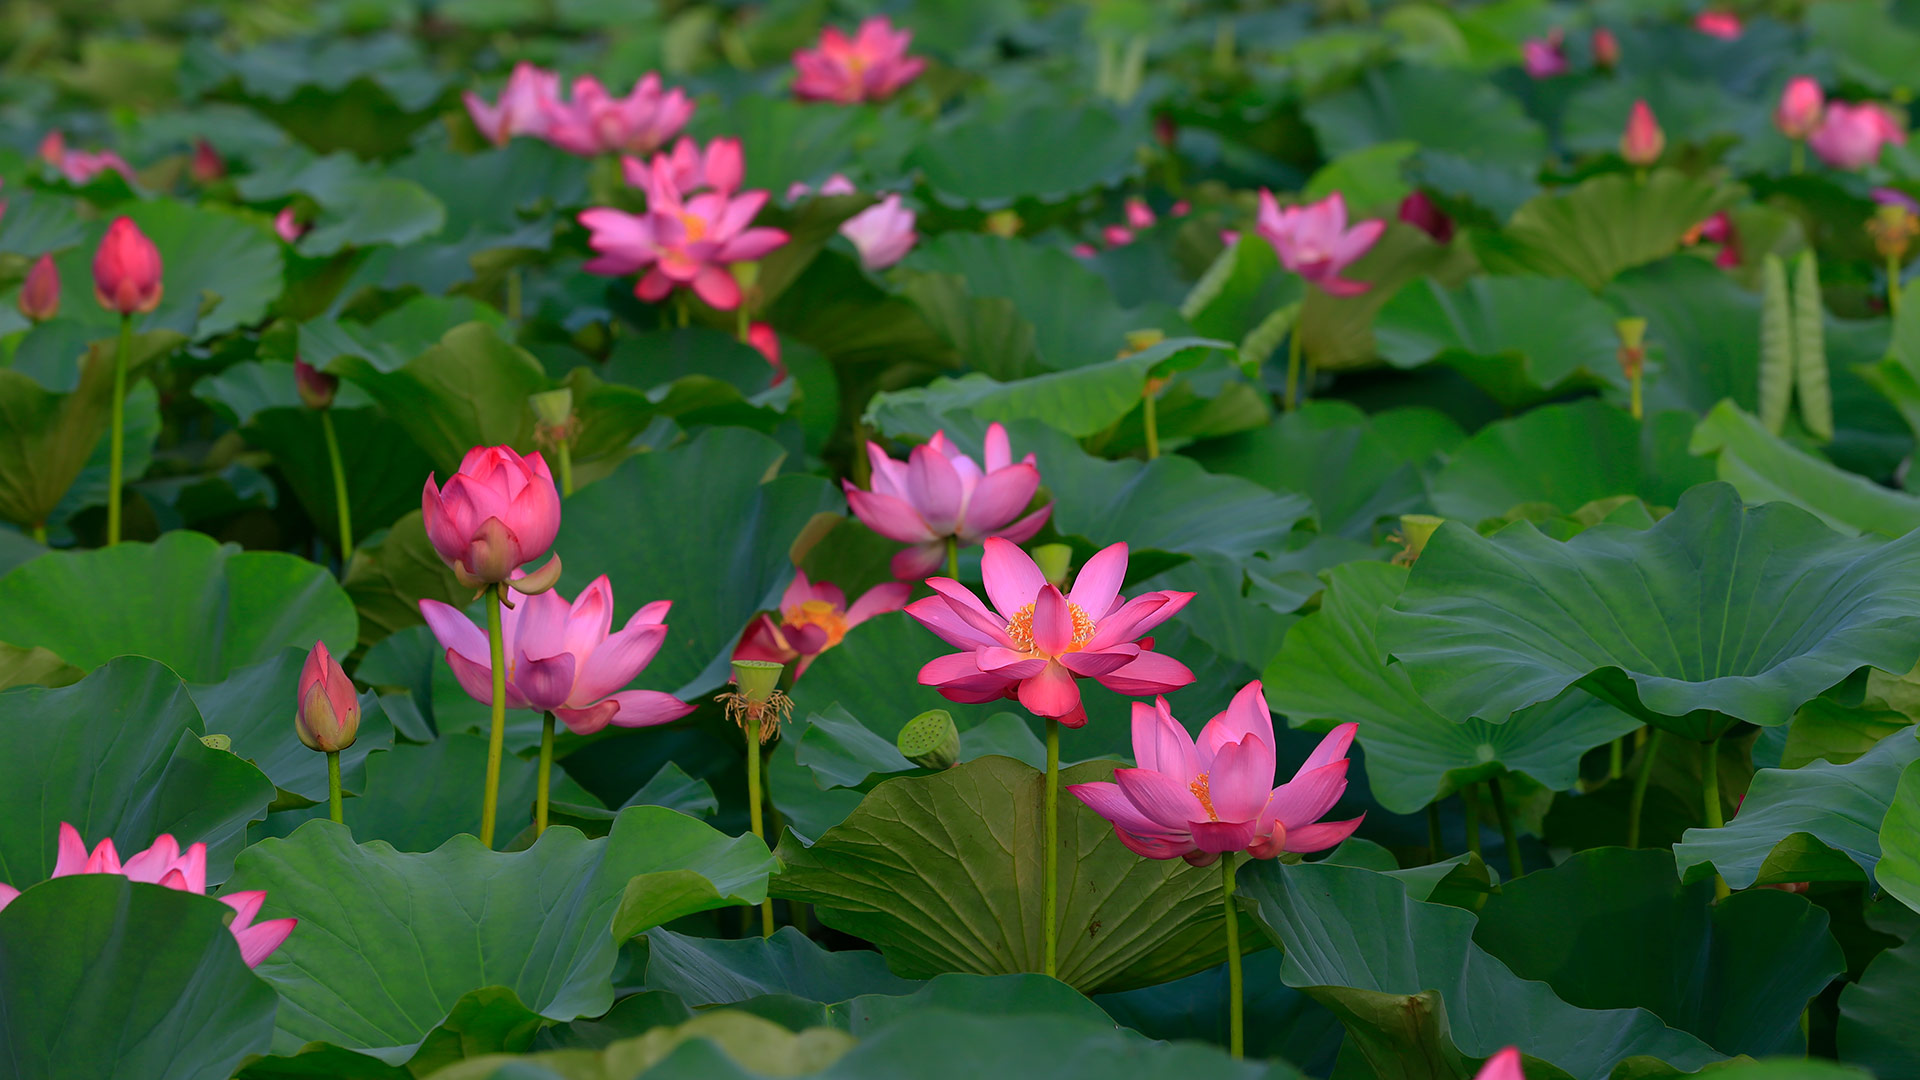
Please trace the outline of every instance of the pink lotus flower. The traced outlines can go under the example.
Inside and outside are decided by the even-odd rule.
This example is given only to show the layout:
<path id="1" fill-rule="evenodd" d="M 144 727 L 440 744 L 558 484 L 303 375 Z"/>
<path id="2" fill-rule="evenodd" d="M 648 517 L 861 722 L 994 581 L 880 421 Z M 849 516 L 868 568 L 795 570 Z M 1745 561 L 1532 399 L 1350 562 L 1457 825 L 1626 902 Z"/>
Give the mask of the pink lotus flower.
<path id="1" fill-rule="evenodd" d="M 687 715 L 695 707 L 661 691 L 622 689 L 649 664 L 663 644 L 671 601 L 657 601 L 641 607 L 618 633 L 610 633 L 614 603 L 608 578 L 603 574 L 588 585 L 571 605 L 555 589 L 520 599 L 502 615 L 503 654 L 507 662 L 506 707 L 552 713 L 577 735 L 593 734 L 608 726 L 639 727 L 660 725 Z M 439 643 L 458 682 L 471 698 L 492 705 L 492 672 L 487 634 L 454 607 L 424 598 L 418 606 Z"/>
<path id="2" fill-rule="evenodd" d="M 1084 259 L 1093 258 L 1098 255 L 1098 250 L 1089 243 L 1082 242 L 1074 245 L 1069 249 L 1073 256 Z"/>
<path id="3" fill-rule="evenodd" d="M 1644 99 L 1638 99 L 1633 106 L 1619 145 L 1621 155 L 1629 164 L 1643 168 L 1650 166 L 1658 160 L 1665 146 L 1665 135 Z"/>
<path id="4" fill-rule="evenodd" d="M 583 157 L 607 153 L 650 154 L 681 130 L 693 114 L 694 104 L 678 87 L 664 92 L 658 75 L 650 73 L 639 80 L 626 99 L 613 98 L 596 78 L 584 75 L 573 82 L 570 102 L 548 101 L 544 104 L 546 139 L 555 146 Z"/>
<path id="5" fill-rule="evenodd" d="M 918 238 L 915 228 L 916 214 L 902 206 L 899 194 L 890 194 L 842 223 L 838 231 L 855 245 L 865 267 L 870 270 L 880 270 L 897 263 L 911 251 Z"/>
<path id="6" fill-rule="evenodd" d="M 1165 698 L 1133 704 L 1132 733 L 1137 768 L 1114 770 L 1115 781 L 1070 785 L 1066 790 L 1113 824 L 1121 843 L 1140 856 L 1156 859 L 1180 857 L 1197 867 L 1212 864 L 1221 854 L 1244 851 L 1256 859 L 1271 859 L 1284 852 L 1307 853 L 1331 848 L 1353 834 L 1365 816 L 1342 822 L 1319 822 L 1347 789 L 1348 748 L 1358 724 L 1342 724 L 1327 735 L 1290 781 L 1275 787 L 1276 744 L 1270 712 L 1258 680 L 1241 689 L 1226 709 L 1206 723 L 1196 741 L 1172 714 Z"/>
<path id="7" fill-rule="evenodd" d="M 1144 200 L 1137 198 L 1128 198 L 1125 203 L 1125 214 L 1128 226 L 1136 230 L 1151 228 L 1156 222 L 1156 216 L 1150 207 Z"/>
<path id="8" fill-rule="evenodd" d="M 1454 233 L 1454 222 L 1424 191 L 1415 190 L 1404 198 L 1398 208 L 1397 218 L 1424 231 L 1438 243 L 1444 244 L 1450 241 Z"/>
<path id="9" fill-rule="evenodd" d="M 992 610 L 959 582 L 939 576 L 927 580 L 937 595 L 908 604 L 906 612 L 961 652 L 939 657 L 923 666 L 918 679 L 952 701 L 977 704 L 1012 697 L 1036 715 L 1056 718 L 1069 727 L 1082 727 L 1087 720 L 1076 679 L 1090 677 L 1116 693 L 1134 695 L 1166 693 L 1193 682 L 1193 673 L 1177 660 L 1151 651 L 1152 640 L 1140 636 L 1180 611 L 1196 594 L 1157 590 L 1125 602 L 1118 594 L 1127 566 L 1128 545 L 1119 542 L 1095 554 L 1080 571 L 1071 591 L 1063 596 L 1026 553 L 1010 540 L 991 536 L 984 541 L 982 573 Z"/>
<path id="10" fill-rule="evenodd" d="M 120 174 L 130 185 L 135 182 L 133 171 L 126 161 L 113 150 L 90 151 L 67 150 L 62 132 L 52 131 L 44 138 L 39 147 L 40 157 L 59 170 L 70 183 L 84 185 L 101 173 L 110 169 Z"/>
<path id="11" fill-rule="evenodd" d="M 1033 453 L 1017 463 L 1012 462 L 1009 439 L 1002 424 L 990 424 L 985 441 L 984 470 L 939 431 L 927 444 L 913 449 L 906 463 L 889 458 L 878 445 L 869 441 L 867 451 L 871 467 L 871 491 L 863 491 L 848 481 L 842 481 L 850 507 L 857 518 L 881 536 L 914 545 L 892 557 L 891 570 L 899 580 L 920 580 L 941 567 L 948 537 L 955 537 L 962 546 L 997 536 L 1018 544 L 1034 536 L 1050 517 L 1052 502 L 1022 517 L 1041 481 Z"/>
<path id="12" fill-rule="evenodd" d="M 1368 291 L 1370 284 L 1345 280 L 1339 276 L 1349 265 L 1370 250 L 1386 227 L 1384 222 L 1370 219 L 1348 229 L 1346 207 L 1339 191 L 1316 203 L 1280 209 L 1270 191 L 1262 188 L 1256 229 L 1274 248 L 1283 266 L 1333 296 L 1353 296 Z"/>
<path id="13" fill-rule="evenodd" d="M 1132 243 L 1135 238 L 1134 232 L 1126 227 L 1118 224 L 1109 224 L 1102 228 L 1101 234 L 1103 242 L 1109 247 L 1122 247 Z"/>
<path id="14" fill-rule="evenodd" d="M 474 91 L 463 93 L 464 103 L 476 127 L 495 145 L 504 146 L 512 137 L 521 135 L 540 136 L 546 134 L 550 110 L 559 102 L 560 76 L 524 61 L 515 65 L 500 95 L 497 107 L 489 104 Z"/>
<path id="15" fill-rule="evenodd" d="M 1524 65 L 1527 74 L 1535 79 L 1544 79 L 1565 74 L 1570 69 L 1564 47 L 1563 31 L 1555 27 L 1545 39 L 1527 39 L 1522 46 Z"/>
<path id="16" fill-rule="evenodd" d="M 683 137 L 675 145 L 672 151 L 656 154 L 649 163 L 628 155 L 622 159 L 623 176 L 628 184 L 648 192 L 651 199 L 653 177 L 658 173 L 670 176 L 676 191 L 683 195 L 706 189 L 729 195 L 738 190 L 743 180 L 744 160 L 740 139 L 716 137 L 703 152 L 691 138 Z"/>
<path id="17" fill-rule="evenodd" d="M 798 50 L 792 55 L 796 71 L 792 91 L 802 100 L 849 104 L 884 101 L 918 76 L 925 66 L 924 59 L 906 56 L 913 34 L 905 30 L 895 31 L 886 16 L 875 16 L 864 21 L 851 41 L 836 27 L 825 27 L 815 48 Z"/>
<path id="18" fill-rule="evenodd" d="M 286 243 L 295 245 L 312 227 L 301 222 L 293 206 L 289 205 L 278 212 L 273 221 L 274 232 Z"/>
<path id="19" fill-rule="evenodd" d="M 1724 40 L 1736 40 L 1742 35 L 1743 29 L 1741 20 L 1735 13 L 1726 11 L 1704 11 L 1695 16 L 1694 25 L 1697 30 L 1710 36 Z"/>
<path id="20" fill-rule="evenodd" d="M 579 219 L 590 231 L 589 246 L 600 254 L 584 266 L 590 272 L 615 276 L 643 272 L 634 292 L 641 299 L 652 303 L 663 299 L 677 286 L 688 286 L 709 305 L 722 311 L 737 308 L 744 297 L 727 264 L 755 260 L 787 242 L 788 234 L 780 229 L 748 227 L 769 196 L 765 190 L 754 190 L 732 195 L 712 190 L 684 200 L 672 179 L 670 162 L 656 158 L 647 186 L 649 205 L 646 214 L 638 215 L 599 206 L 580 212 Z"/>
<path id="21" fill-rule="evenodd" d="M 1516 1047 L 1511 1046 L 1504 1048 L 1488 1059 L 1476 1075 L 1475 1080 L 1526 1080 L 1522 1068 L 1520 1051 Z"/>
<path id="22" fill-rule="evenodd" d="M 44 253 L 32 265 L 17 297 L 18 308 L 24 316 L 35 323 L 55 317 L 59 311 L 61 285 L 59 275 L 51 253 Z"/>
<path id="23" fill-rule="evenodd" d="M 779 605 L 780 622 L 777 626 L 769 615 L 758 615 L 749 625 L 734 652 L 732 659 L 796 663 L 794 674 L 796 681 L 818 654 L 841 643 L 848 631 L 873 616 L 903 609 L 912 591 L 911 585 L 899 582 L 876 585 L 849 607 L 842 589 L 828 582 L 811 583 L 803 571 L 797 571 L 794 579 L 785 591 Z"/>
<path id="24" fill-rule="evenodd" d="M 1597 67 L 1609 70 L 1617 66 L 1620 59 L 1620 46 L 1617 38 L 1611 30 L 1605 27 L 1597 27 L 1591 34 L 1591 44 L 1594 61 Z"/>
<path id="25" fill-rule="evenodd" d="M 80 874 L 111 874 L 180 891 L 206 895 L 206 844 L 196 842 L 182 852 L 173 836 L 162 833 L 151 846 L 122 863 L 111 839 L 105 839 L 90 853 L 77 829 L 64 821 L 60 826 L 57 861 L 51 877 L 56 878 Z M 299 921 L 290 917 L 253 924 L 267 893 L 263 891 L 245 891 L 219 896 L 218 900 L 236 912 L 228 926 L 248 967 L 255 967 L 285 941 Z M 0 882 L 0 910 L 4 910 L 21 891 Z"/>
<path id="26" fill-rule="evenodd" d="M 1875 103 L 1852 104 L 1836 101 L 1827 104 L 1819 126 L 1808 139 L 1808 145 L 1831 167 L 1848 170 L 1859 170 L 1877 162 L 1884 144 L 1889 142 L 1905 145 L 1907 133 L 1885 108 Z"/>
<path id="27" fill-rule="evenodd" d="M 1806 139 L 1820 126 L 1824 103 L 1823 92 L 1818 82 L 1810 77 L 1798 76 L 1788 82 L 1774 113 L 1775 126 L 1790 139 Z"/>
<path id="28" fill-rule="evenodd" d="M 508 446 L 471 448 L 442 490 L 430 472 L 423 489 L 422 508 L 425 531 L 437 552 L 464 585 L 474 588 L 507 581 L 515 570 L 546 553 L 558 532 L 561 514 L 560 498 L 546 463 L 538 451 L 523 457 Z M 536 575 L 545 585 L 539 589 L 529 580 L 522 591 L 539 592 L 551 587 L 559 568 L 557 557 Z"/>
<path id="29" fill-rule="evenodd" d="M 1737 228 L 1726 211 L 1720 211 L 1690 231 L 1685 239 L 1690 244 L 1703 241 L 1721 245 L 1721 249 L 1715 259 L 1716 265 L 1724 269 L 1730 269 L 1741 265 L 1742 257 Z"/>
<path id="30" fill-rule="evenodd" d="M 777 386 L 786 379 L 787 373 L 782 360 L 778 335 L 770 324 L 763 322 L 753 322 L 749 327 L 747 343 L 763 354 L 774 371 L 774 377 L 771 384 Z"/>

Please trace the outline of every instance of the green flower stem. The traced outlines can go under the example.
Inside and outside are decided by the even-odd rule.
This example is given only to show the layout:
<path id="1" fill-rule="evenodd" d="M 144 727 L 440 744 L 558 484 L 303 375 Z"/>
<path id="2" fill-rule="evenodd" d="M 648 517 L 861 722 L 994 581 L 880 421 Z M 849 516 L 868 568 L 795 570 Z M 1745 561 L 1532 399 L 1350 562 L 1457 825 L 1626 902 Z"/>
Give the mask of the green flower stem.
<path id="1" fill-rule="evenodd" d="M 1143 416 L 1145 431 L 1147 458 L 1150 462 L 1159 456 L 1159 442 L 1158 438 L 1155 394 L 1150 385 L 1143 395 Z"/>
<path id="2" fill-rule="evenodd" d="M 43 546 L 48 545 L 48 537 L 45 522 L 33 524 L 31 531 L 31 537 L 37 543 Z"/>
<path id="3" fill-rule="evenodd" d="M 751 830 L 764 844 L 766 840 L 763 818 L 761 779 L 761 757 L 762 749 L 759 736 L 760 718 L 756 715 L 750 715 L 746 724 L 747 754 L 747 780 Z M 761 903 L 762 937 L 771 937 L 774 931 L 774 921 L 771 898 Z"/>
<path id="4" fill-rule="evenodd" d="M 505 702 L 505 666 L 501 606 L 504 601 L 505 584 L 493 584 L 487 588 L 485 595 L 487 613 L 492 683 L 489 749 L 485 781 L 480 839 L 484 847 L 492 849 L 498 804 L 498 788 L 504 748 Z"/>
<path id="5" fill-rule="evenodd" d="M 562 497 L 570 497 L 574 491 L 570 445 L 567 440 L 563 439 L 557 441 L 557 453 L 561 491 Z"/>
<path id="6" fill-rule="evenodd" d="M 341 775 L 338 751 L 328 751 L 326 755 L 328 770 L 329 792 L 329 819 L 335 823 L 343 823 L 343 813 Z"/>
<path id="7" fill-rule="evenodd" d="M 1430 862 L 1438 862 L 1446 858 L 1442 830 L 1441 813 L 1437 802 L 1429 804 L 1426 809 L 1427 824 L 1429 836 Z"/>
<path id="8" fill-rule="evenodd" d="M 1899 259 L 1889 254 L 1887 258 L 1887 272 L 1888 276 L 1887 297 L 1890 318 L 1897 320 L 1899 313 L 1901 286 L 1901 265 Z"/>
<path id="9" fill-rule="evenodd" d="M 124 477 L 125 411 L 126 386 L 132 341 L 132 322 L 130 314 L 123 314 L 116 355 L 111 413 L 107 545 L 111 546 L 120 542 L 122 531 L 122 489 Z"/>
<path id="10" fill-rule="evenodd" d="M 1299 383 L 1302 362 L 1302 345 L 1297 316 L 1294 325 L 1288 332 L 1289 346 L 1286 388 L 1283 403 L 1283 410 L 1290 413 L 1297 408 Z"/>
<path id="11" fill-rule="evenodd" d="M 1465 808 L 1466 818 L 1466 838 L 1468 851 L 1475 856 L 1482 856 L 1479 809 L 1478 787 L 1477 783 L 1469 783 L 1461 788 L 1460 793 Z"/>
<path id="12" fill-rule="evenodd" d="M 320 417 L 324 439 L 331 466 L 339 530 L 339 546 L 343 577 L 353 552 L 353 536 L 347 482 L 334 424 L 331 419 L 331 409 L 321 409 Z"/>
<path id="13" fill-rule="evenodd" d="M 1523 861 L 1511 812 L 1506 802 L 1499 777 L 1495 776 L 1488 779 L 1489 793 L 1508 853 L 1512 877 L 1517 878 L 1525 874 Z"/>
<path id="14" fill-rule="evenodd" d="M 1646 792 L 1655 760 L 1659 752 L 1664 731 L 1654 728 L 1644 748 L 1644 754 L 1639 771 L 1636 776 L 1629 806 L 1627 841 L 1626 846 L 1630 848 L 1638 848 L 1640 839 L 1642 812 Z"/>
<path id="15" fill-rule="evenodd" d="M 949 535 L 946 539 L 947 562 L 948 576 L 955 581 L 959 581 L 959 544 L 957 535 Z"/>
<path id="16" fill-rule="evenodd" d="M 555 731 L 555 716 L 550 710 L 544 713 L 536 787 L 535 834 L 536 839 L 544 833 L 548 822 L 551 772 Z"/>
<path id="17" fill-rule="evenodd" d="M 1636 373 L 1630 377 L 1630 416 L 1637 421 L 1643 419 L 1644 411 L 1641 374 Z"/>
<path id="18" fill-rule="evenodd" d="M 1226 941 L 1230 991 L 1229 1011 L 1230 1025 L 1230 1052 L 1235 1059 L 1244 1058 L 1244 1015 L 1242 965 L 1237 916 L 1234 899 L 1236 853 L 1229 852 L 1221 858 L 1223 899 L 1226 925 Z"/>
<path id="19" fill-rule="evenodd" d="M 1045 781 L 1044 806 L 1045 823 L 1043 873 L 1043 972 L 1050 977 L 1057 976 L 1057 928 L 1056 924 L 1058 865 L 1058 817 L 1059 721 L 1049 716 L 1046 720 L 1047 765 Z"/>
<path id="20" fill-rule="evenodd" d="M 1624 737 L 1617 737 L 1610 743 L 1609 752 L 1609 780 L 1620 780 L 1623 774 Z"/>
<path id="21" fill-rule="evenodd" d="M 1791 150 L 1790 171 L 1791 175 L 1801 175 L 1805 169 L 1806 148 L 1803 140 L 1795 139 L 1792 144 Z"/>
<path id="22" fill-rule="evenodd" d="M 1703 808 L 1707 828 L 1717 828 L 1725 826 L 1721 806 L 1721 795 L 1718 780 L 1718 737 L 1706 744 L 1702 773 Z M 1716 872 L 1714 879 L 1716 899 L 1726 899 L 1730 894 L 1730 890 L 1723 877 Z"/>

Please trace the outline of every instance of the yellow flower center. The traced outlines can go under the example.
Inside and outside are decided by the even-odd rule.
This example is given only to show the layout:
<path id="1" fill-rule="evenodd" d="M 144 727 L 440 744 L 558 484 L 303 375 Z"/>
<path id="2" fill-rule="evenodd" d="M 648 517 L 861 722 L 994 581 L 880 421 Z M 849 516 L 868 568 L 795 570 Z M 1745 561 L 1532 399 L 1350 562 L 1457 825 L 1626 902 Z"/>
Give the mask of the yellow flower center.
<path id="1" fill-rule="evenodd" d="M 1209 774 L 1202 773 L 1189 783 L 1190 791 L 1198 800 L 1207 814 L 1209 821 L 1219 821 L 1218 816 L 1210 796 Z"/>
<path id="2" fill-rule="evenodd" d="M 682 211 L 678 216 L 686 232 L 686 241 L 691 242 L 698 242 L 703 240 L 708 230 L 708 224 L 704 218 L 688 212 Z"/>
<path id="3" fill-rule="evenodd" d="M 845 613 L 836 610 L 830 602 L 822 600 L 811 600 L 783 612 L 783 622 L 790 627 L 810 625 L 820 627 L 827 635 L 826 647 L 836 646 L 843 640 L 848 628 Z"/>
<path id="4" fill-rule="evenodd" d="M 1035 652 L 1033 633 L 1034 603 L 1028 603 L 1016 611 L 1006 629 L 1016 651 L 1028 653 Z M 1073 627 L 1073 635 L 1071 643 L 1065 651 L 1075 651 L 1084 645 L 1094 635 L 1095 625 L 1091 617 L 1078 605 L 1068 600 L 1067 604 Z"/>

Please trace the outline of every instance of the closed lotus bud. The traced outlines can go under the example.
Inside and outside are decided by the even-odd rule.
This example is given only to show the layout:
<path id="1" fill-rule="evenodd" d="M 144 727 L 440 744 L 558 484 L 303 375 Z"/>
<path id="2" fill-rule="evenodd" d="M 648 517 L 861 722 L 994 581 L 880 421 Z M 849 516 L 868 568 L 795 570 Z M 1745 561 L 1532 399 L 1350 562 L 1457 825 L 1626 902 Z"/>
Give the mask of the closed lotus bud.
<path id="1" fill-rule="evenodd" d="M 1635 102 L 1620 142 L 1620 153 L 1628 163 L 1641 168 L 1650 166 L 1658 160 L 1664 148 L 1665 136 L 1647 103 L 1642 99 Z"/>
<path id="2" fill-rule="evenodd" d="M 338 663 L 333 659 L 323 642 L 317 642 L 303 666 L 298 682 L 298 706 L 296 716 L 296 731 L 303 744 L 317 751 L 338 752 L 351 746 L 356 739 L 360 718 L 359 700 L 352 683 Z"/>
<path id="3" fill-rule="evenodd" d="M 916 716 L 905 725 L 897 737 L 897 746 L 902 755 L 919 766 L 940 770 L 950 768 L 957 763 L 960 750 L 959 733 L 949 712 L 942 709 L 933 709 Z"/>
<path id="4" fill-rule="evenodd" d="M 1824 108 L 1824 95 L 1819 82 L 1807 76 L 1798 76 L 1788 81 L 1774 114 L 1774 123 L 1781 133 L 1792 139 L 1805 139 L 1819 128 Z"/>
<path id="5" fill-rule="evenodd" d="M 1607 27 L 1599 27 L 1593 31 L 1591 40 L 1594 63 L 1600 68 L 1610 70 L 1618 65 L 1620 58 L 1620 47 L 1617 37 Z"/>
<path id="6" fill-rule="evenodd" d="M 1046 580 L 1057 588 L 1065 588 L 1071 563 L 1072 548 L 1065 544 L 1056 543 L 1036 546 L 1030 553 Z"/>
<path id="7" fill-rule="evenodd" d="M 60 298 L 60 278 L 52 256 L 49 252 L 41 256 L 31 268 L 18 296 L 19 311 L 31 321 L 38 322 L 53 318 L 58 314 Z"/>
<path id="8" fill-rule="evenodd" d="M 212 183 L 224 177 L 226 173 L 225 163 L 211 144 L 204 137 L 196 140 L 190 167 L 190 173 L 195 182 L 203 185 Z"/>
<path id="9" fill-rule="evenodd" d="M 766 702 L 777 690 L 779 680 L 785 668 L 784 664 L 773 661 L 751 660 L 734 660 L 731 665 L 733 681 L 740 695 L 749 701 L 758 704 Z"/>
<path id="10" fill-rule="evenodd" d="M 296 359 L 295 366 L 296 387 L 303 404 L 312 409 L 326 409 L 332 405 L 340 381 L 337 376 L 322 372 L 303 360 Z"/>
<path id="11" fill-rule="evenodd" d="M 163 263 L 157 248 L 130 218 L 122 216 L 112 222 L 95 254 L 93 268 L 96 296 L 101 305 L 123 315 L 152 312 L 159 305 L 163 294 Z"/>

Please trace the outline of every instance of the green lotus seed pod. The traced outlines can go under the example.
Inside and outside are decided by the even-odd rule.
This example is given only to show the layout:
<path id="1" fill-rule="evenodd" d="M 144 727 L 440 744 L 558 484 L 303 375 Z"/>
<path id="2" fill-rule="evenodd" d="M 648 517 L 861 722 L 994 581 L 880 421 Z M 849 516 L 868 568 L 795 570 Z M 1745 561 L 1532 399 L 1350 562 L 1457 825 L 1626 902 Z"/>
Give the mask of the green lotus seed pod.
<path id="1" fill-rule="evenodd" d="M 959 734 L 950 713 L 943 709 L 933 709 L 918 715 L 906 724 L 897 738 L 897 746 L 902 755 L 922 767 L 934 769 L 947 769 L 957 763 L 960 750 Z"/>
<path id="2" fill-rule="evenodd" d="M 1416 558 L 1422 553 L 1425 545 L 1431 538 L 1445 519 L 1437 516 L 1418 514 L 1405 514 L 1400 517 L 1402 534 L 1405 539 L 1408 553 L 1412 558 Z"/>
<path id="3" fill-rule="evenodd" d="M 1056 543 L 1036 546 L 1030 553 L 1046 580 L 1058 588 L 1064 589 L 1073 551 L 1069 545 Z"/>
<path id="4" fill-rule="evenodd" d="M 531 395 L 529 401 L 537 420 L 550 427 L 557 427 L 566 423 L 571 416 L 573 408 L 571 388 L 561 388 Z"/>
<path id="5" fill-rule="evenodd" d="M 785 665 L 774 661 L 734 660 L 732 664 L 733 680 L 740 694 L 748 700 L 757 703 L 768 701 L 776 689 Z"/>

